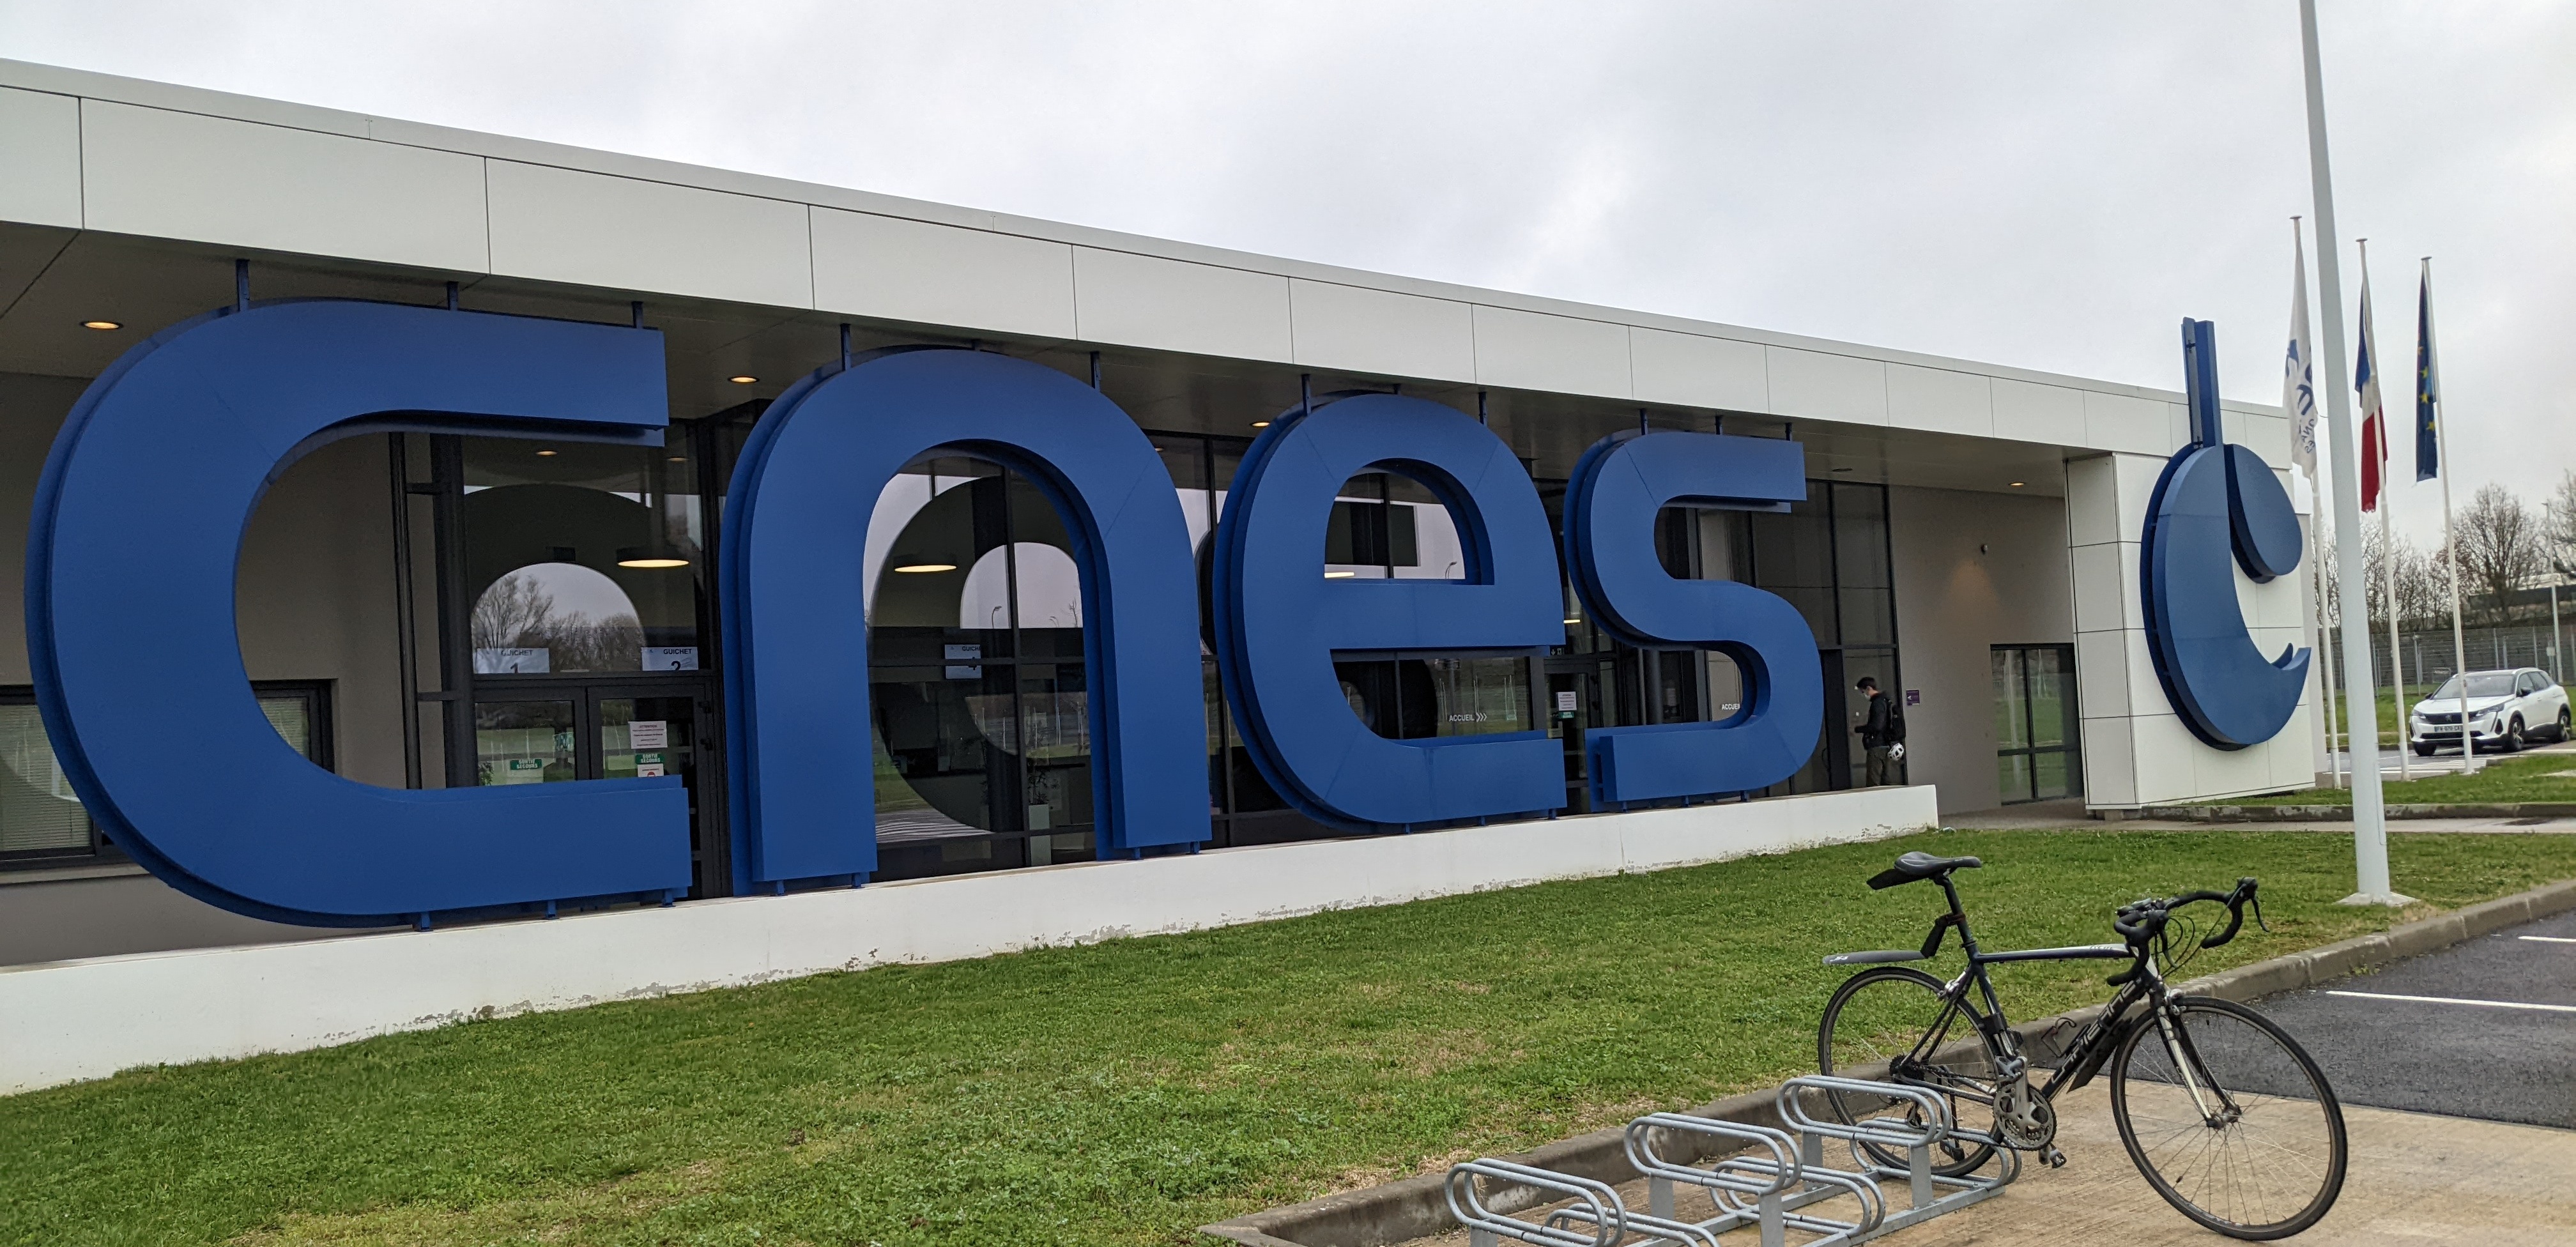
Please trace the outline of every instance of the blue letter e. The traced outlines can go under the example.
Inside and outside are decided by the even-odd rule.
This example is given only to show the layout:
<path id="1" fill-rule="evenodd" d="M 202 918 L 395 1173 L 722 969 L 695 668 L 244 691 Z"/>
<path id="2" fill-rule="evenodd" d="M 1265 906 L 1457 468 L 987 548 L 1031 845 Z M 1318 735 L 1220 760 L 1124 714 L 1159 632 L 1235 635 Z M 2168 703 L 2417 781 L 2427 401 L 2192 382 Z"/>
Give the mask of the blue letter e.
<path id="1" fill-rule="evenodd" d="M 1344 827 L 1387 828 L 1556 809 L 1564 804 L 1561 746 L 1538 731 L 1390 740 L 1360 721 L 1334 667 L 1336 651 L 1502 650 L 1530 656 L 1564 640 L 1559 589 L 1545 513 L 1528 476 L 1507 445 L 1474 420 L 1427 400 L 1373 393 L 1282 416 L 1251 447 L 1235 479 L 1216 537 L 1213 598 L 1216 647 L 1229 699 L 1261 773 L 1285 800 L 1317 820 Z M 1441 499 L 1460 532 L 1462 580 L 1325 578 L 1327 535 L 1337 495 L 1353 475 L 1387 469 L 1425 484 Z"/>
<path id="2" fill-rule="evenodd" d="M 1578 463 L 1568 488 L 1564 537 L 1573 581 L 1597 624 L 1621 642 L 1640 647 L 1715 648 L 1735 661 L 1744 679 L 1742 710 L 1724 721 L 1590 729 L 1585 735 L 1596 801 L 1617 802 L 1748 791 L 1787 779 L 1815 750 L 1824 710 L 1821 665 L 1812 631 L 1794 606 L 1776 595 L 1739 582 L 1676 579 L 1657 559 L 1652 528 L 1659 510 L 1675 502 L 1771 511 L 1805 498 L 1803 447 L 1786 440 L 1666 432 L 1615 436 L 1591 447 Z"/>

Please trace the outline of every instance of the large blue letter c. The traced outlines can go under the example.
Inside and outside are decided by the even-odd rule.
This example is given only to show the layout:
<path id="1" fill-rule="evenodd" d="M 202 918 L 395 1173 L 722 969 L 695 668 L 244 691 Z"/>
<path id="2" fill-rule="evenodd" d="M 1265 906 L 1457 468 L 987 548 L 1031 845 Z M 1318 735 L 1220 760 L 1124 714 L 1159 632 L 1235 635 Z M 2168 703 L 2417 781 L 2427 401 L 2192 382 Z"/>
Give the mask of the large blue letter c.
<path id="1" fill-rule="evenodd" d="M 2302 537 L 2292 504 L 2271 469 L 2249 449 L 2224 442 L 2218 406 L 2213 328 L 2209 321 L 2184 321 L 2188 394 L 2194 441 L 2171 458 L 2151 497 L 2141 545 L 2143 595 L 2149 647 L 2161 684 L 2186 727 L 2212 747 L 2236 751 L 2267 741 L 2285 726 L 2303 694 L 2311 653 L 2292 645 L 2277 660 L 2265 658 L 2249 635 L 2233 581 L 2238 567 L 2260 584 L 2296 568 L 2301 556 Z"/>
<path id="2" fill-rule="evenodd" d="M 41 713 L 68 780 L 112 841 L 164 880 L 196 898 L 259 918 L 316 925 L 383 925 L 434 912 L 687 888 L 689 880 L 688 814 L 677 778 L 407 792 L 349 781 L 309 764 L 273 731 L 251 693 L 236 634 L 234 583 L 243 530 L 262 492 L 303 452 L 359 432 L 411 429 L 659 444 L 667 416 L 660 334 L 628 328 L 373 303 L 305 301 L 222 311 L 174 327 L 129 351 L 88 389 L 57 436 L 36 496 L 25 583 L 29 651 Z"/>

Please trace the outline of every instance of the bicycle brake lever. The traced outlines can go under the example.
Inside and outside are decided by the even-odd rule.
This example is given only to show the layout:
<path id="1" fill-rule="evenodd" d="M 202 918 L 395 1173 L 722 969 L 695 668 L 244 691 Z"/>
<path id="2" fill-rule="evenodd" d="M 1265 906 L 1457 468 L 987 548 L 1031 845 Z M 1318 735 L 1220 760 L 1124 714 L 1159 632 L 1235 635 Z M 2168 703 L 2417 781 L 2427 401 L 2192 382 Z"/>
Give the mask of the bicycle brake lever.
<path id="1" fill-rule="evenodd" d="M 2252 907 L 2259 928 L 2267 934 L 2271 933 L 2267 922 L 2265 922 L 2258 894 L 2249 896 L 2248 900 Z"/>

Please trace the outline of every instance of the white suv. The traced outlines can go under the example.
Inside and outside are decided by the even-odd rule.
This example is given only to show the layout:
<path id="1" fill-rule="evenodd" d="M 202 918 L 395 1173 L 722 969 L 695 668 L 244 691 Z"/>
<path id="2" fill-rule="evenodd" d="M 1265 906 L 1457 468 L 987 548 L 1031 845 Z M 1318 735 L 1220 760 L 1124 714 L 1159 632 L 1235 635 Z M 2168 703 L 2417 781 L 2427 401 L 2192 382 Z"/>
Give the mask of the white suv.
<path id="1" fill-rule="evenodd" d="M 2543 670 L 2528 668 L 2467 673 L 2467 709 L 2479 752 L 2513 752 L 2537 734 L 2555 742 L 2570 739 L 2570 700 L 2565 690 Z M 2456 674 L 2435 693 L 2415 705 L 2411 718 L 2410 743 L 2419 755 L 2431 756 L 2438 747 L 2459 747 L 2462 677 Z"/>

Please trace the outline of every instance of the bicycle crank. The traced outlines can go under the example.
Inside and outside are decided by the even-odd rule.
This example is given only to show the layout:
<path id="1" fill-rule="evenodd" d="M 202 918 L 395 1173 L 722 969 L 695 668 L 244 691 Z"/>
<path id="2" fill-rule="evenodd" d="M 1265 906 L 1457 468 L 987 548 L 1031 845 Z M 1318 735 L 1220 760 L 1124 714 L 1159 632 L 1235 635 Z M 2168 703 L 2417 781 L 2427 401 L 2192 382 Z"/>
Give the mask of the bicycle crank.
<path id="1" fill-rule="evenodd" d="M 2025 1074 L 2008 1079 L 1997 1090 L 1994 1122 L 1997 1136 L 2008 1146 L 2021 1150 L 2042 1150 L 2054 1154 L 2053 1141 L 2057 1125 L 2052 1106 L 2031 1088 Z M 2051 1165 L 2063 1163 L 2060 1155 Z"/>

